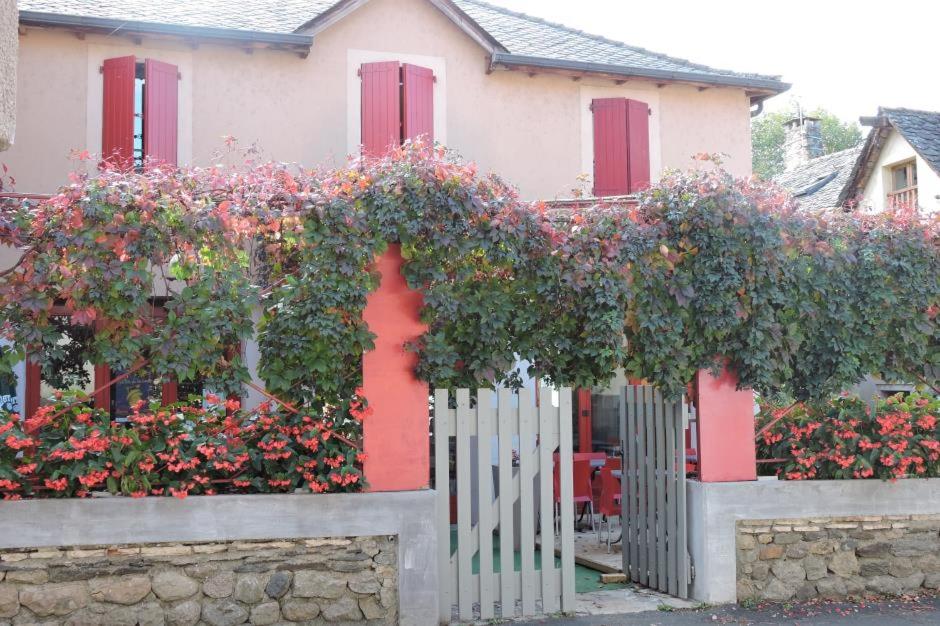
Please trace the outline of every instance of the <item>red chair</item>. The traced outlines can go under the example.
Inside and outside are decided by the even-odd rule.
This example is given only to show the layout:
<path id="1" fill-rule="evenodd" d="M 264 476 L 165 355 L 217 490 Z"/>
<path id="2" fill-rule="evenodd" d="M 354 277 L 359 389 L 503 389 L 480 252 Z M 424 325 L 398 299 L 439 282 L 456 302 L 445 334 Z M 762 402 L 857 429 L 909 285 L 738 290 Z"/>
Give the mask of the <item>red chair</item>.
<path id="1" fill-rule="evenodd" d="M 573 462 L 573 503 L 578 504 L 587 504 L 591 518 L 592 531 L 598 532 L 595 523 L 594 502 L 593 504 L 591 477 L 593 469 L 588 460 L 578 460 Z M 553 492 L 556 509 L 556 519 L 560 519 L 560 463 L 556 462 L 554 466 L 553 477 L 554 488 Z"/>
<path id="2" fill-rule="evenodd" d="M 599 503 L 599 511 L 601 518 L 598 534 L 598 543 L 600 543 L 600 534 L 606 518 L 607 528 L 607 548 L 610 553 L 611 535 L 611 518 L 622 516 L 622 500 L 621 483 L 612 473 L 614 469 L 621 469 L 613 465 L 620 465 L 619 459 L 609 459 L 607 464 L 600 471 L 601 493 Z"/>

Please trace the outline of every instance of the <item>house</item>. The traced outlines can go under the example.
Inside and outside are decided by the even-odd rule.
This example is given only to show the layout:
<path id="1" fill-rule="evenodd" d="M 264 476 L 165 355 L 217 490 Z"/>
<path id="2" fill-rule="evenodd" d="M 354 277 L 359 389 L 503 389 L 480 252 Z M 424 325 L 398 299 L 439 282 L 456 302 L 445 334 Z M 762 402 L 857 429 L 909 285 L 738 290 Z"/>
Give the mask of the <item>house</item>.
<path id="1" fill-rule="evenodd" d="M 20 0 L 19 132 L 24 141 L 4 156 L 22 192 L 50 192 L 63 183 L 74 164 L 68 157 L 74 149 L 99 153 L 130 148 L 138 159 L 145 154 L 184 164 L 208 164 L 227 134 L 238 138 L 242 145 L 257 143 L 270 158 L 307 164 L 339 164 L 365 144 L 367 150 L 381 150 L 387 137 L 399 137 L 400 112 L 404 110 L 405 134 L 427 134 L 518 185 L 525 198 L 550 199 L 570 192 L 580 174 L 613 176 L 597 182 L 599 194 L 628 192 L 626 99 L 642 103 L 632 110 L 631 149 L 649 148 L 641 168 L 655 181 L 663 168 L 691 166 L 690 156 L 703 151 L 727 153 L 729 169 L 747 175 L 750 167 L 750 107 L 788 87 L 777 78 L 715 69 L 605 39 L 474 0 L 257 0 L 202 3 L 131 1 L 103 3 L 74 0 Z M 650 114 L 643 119 L 638 113 L 645 104 Z M 398 95 L 403 75 L 406 94 Z"/>
<path id="2" fill-rule="evenodd" d="M 105 3 L 74 0 L 20 0 L 18 143 L 2 157 L 16 178 L 19 193 L 49 193 L 68 181 L 68 173 L 77 166 L 94 167 L 96 158 L 77 164 L 68 156 L 78 150 L 139 166 L 147 158 L 173 163 L 202 165 L 214 162 L 226 136 L 237 137 L 241 145 L 257 144 L 267 158 L 310 165 L 342 164 L 349 155 L 382 153 L 392 144 L 420 136 L 439 142 L 518 185 L 523 199 L 568 197 L 583 173 L 590 178 L 588 194 L 607 197 L 632 193 L 657 180 L 664 169 L 696 166 L 690 157 L 701 152 L 725 152 L 727 168 L 742 176 L 751 172 L 750 116 L 764 100 L 789 88 L 777 77 L 716 69 L 617 42 L 475 0 L 225 0 L 210 3 L 138 0 Z M 24 384 L 22 375 L 17 395 L 38 401 L 38 382 Z M 16 252 L 0 247 L 0 270 L 14 262 Z M 99 385 L 110 375 L 106 365 L 97 367 L 93 382 Z M 250 363 L 253 345 L 245 346 Z"/>
<path id="3" fill-rule="evenodd" d="M 929 213 L 940 211 L 940 113 L 900 108 L 880 107 L 876 116 L 861 118 L 861 123 L 872 127 L 846 189 L 846 197 L 856 197 L 863 209 L 881 210 L 887 207 L 912 206 Z"/>
<path id="4" fill-rule="evenodd" d="M 881 211 L 890 207 L 912 206 L 929 213 L 940 210 L 940 113 L 897 108 L 880 107 L 877 116 L 860 118 L 862 123 L 872 127 L 865 142 L 850 148 L 823 156 L 818 118 L 804 117 L 791 120 L 786 124 L 785 157 L 786 170 L 775 178 L 776 182 L 791 191 L 802 207 L 810 210 L 859 207 L 867 211 Z"/>
<path id="5" fill-rule="evenodd" d="M 788 121 L 785 126 L 784 155 L 785 170 L 774 179 L 776 183 L 789 190 L 799 202 L 801 207 L 813 210 L 841 207 L 845 201 L 842 196 L 861 150 L 861 145 L 824 155 L 819 118 L 801 115 Z"/>

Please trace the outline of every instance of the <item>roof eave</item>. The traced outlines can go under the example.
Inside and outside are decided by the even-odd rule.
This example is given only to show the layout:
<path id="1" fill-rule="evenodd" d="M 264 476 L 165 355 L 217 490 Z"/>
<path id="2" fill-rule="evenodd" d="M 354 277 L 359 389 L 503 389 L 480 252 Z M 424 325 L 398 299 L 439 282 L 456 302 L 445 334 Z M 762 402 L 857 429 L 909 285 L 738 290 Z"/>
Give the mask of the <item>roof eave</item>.
<path id="1" fill-rule="evenodd" d="M 642 78 L 655 81 L 688 83 L 705 86 L 720 86 L 737 87 L 748 90 L 753 96 L 770 96 L 779 94 L 789 89 L 790 84 L 774 78 L 715 75 L 693 72 L 684 72 L 652 69 L 610 64 L 565 60 L 497 52 L 492 55 L 491 65 L 493 68 L 518 69 L 544 69 L 559 70 L 577 73 L 597 74 L 617 78 Z"/>
<path id="2" fill-rule="evenodd" d="M 155 35 L 169 36 L 195 41 L 207 41 L 216 43 L 242 46 L 249 45 L 258 45 L 276 49 L 288 50 L 306 56 L 313 43 L 313 36 L 291 33 L 276 33 L 207 27 L 177 25 L 39 12 L 22 10 L 19 14 L 19 23 L 24 26 L 63 28 L 76 31 L 112 35 L 121 34 L 126 36 Z"/>

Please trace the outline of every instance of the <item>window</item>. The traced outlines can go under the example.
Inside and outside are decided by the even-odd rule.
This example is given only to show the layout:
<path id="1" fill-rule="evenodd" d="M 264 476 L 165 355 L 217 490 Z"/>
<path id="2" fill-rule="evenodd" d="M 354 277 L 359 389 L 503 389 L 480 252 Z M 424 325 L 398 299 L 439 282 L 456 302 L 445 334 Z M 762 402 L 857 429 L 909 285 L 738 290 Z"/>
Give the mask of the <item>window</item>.
<path id="1" fill-rule="evenodd" d="M 890 167 L 889 173 L 888 190 L 887 196 L 888 206 L 892 208 L 915 208 L 917 204 L 917 173 L 915 160 Z"/>
<path id="2" fill-rule="evenodd" d="M 364 154 L 371 156 L 382 156 L 392 147 L 399 145 L 406 140 L 421 137 L 434 141 L 433 120 L 433 87 L 435 79 L 432 70 L 412 64 L 391 61 L 362 64 L 359 71 L 361 82 L 361 140 Z"/>
<path id="3" fill-rule="evenodd" d="M 0 373 L 0 410 L 14 412 L 18 410 L 17 393 L 16 385 L 17 381 L 15 375 L 8 373 Z"/>
<path id="4" fill-rule="evenodd" d="M 101 67 L 103 85 L 102 157 L 121 166 L 140 168 L 148 160 L 173 164 L 177 164 L 178 104 L 178 84 L 179 74 L 176 66 L 152 59 L 137 60 L 134 56 L 106 59 Z"/>
<path id="5" fill-rule="evenodd" d="M 601 98 L 592 100 L 594 151 L 594 196 L 599 197 L 636 193 L 650 185 L 649 130 L 649 106 L 644 102 L 623 98 Z"/>
<path id="6" fill-rule="evenodd" d="M 78 389 L 91 396 L 94 392 L 93 403 L 96 408 L 108 410 L 113 420 L 123 423 L 131 413 L 134 405 L 141 400 L 166 404 L 176 403 L 181 391 L 184 399 L 193 394 L 198 395 L 202 393 L 201 383 L 191 381 L 183 384 L 158 379 L 146 368 L 136 371 L 107 387 L 108 383 L 124 374 L 106 364 L 94 365 L 83 358 L 89 343 L 94 337 L 94 327 L 73 324 L 66 307 L 57 305 L 53 309 L 53 322 L 62 337 L 54 346 L 45 348 L 47 362 L 44 367 L 27 361 L 26 372 L 26 414 L 31 415 L 40 407 L 54 402 L 57 393 Z M 163 310 L 156 304 L 153 311 L 158 318 Z"/>

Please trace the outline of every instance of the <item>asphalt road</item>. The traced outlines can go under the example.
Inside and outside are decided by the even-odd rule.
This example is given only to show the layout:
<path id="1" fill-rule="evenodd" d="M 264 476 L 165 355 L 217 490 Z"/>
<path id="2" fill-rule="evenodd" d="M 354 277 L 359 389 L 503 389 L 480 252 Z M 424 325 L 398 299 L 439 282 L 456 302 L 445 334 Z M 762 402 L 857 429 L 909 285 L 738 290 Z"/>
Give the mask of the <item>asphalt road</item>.
<path id="1" fill-rule="evenodd" d="M 617 615 L 608 615 L 568 618 L 547 618 L 514 624 L 556 626 L 702 626 L 706 624 L 744 626 L 778 625 L 799 626 L 867 626 L 940 625 L 940 597 L 922 597 L 863 604 L 829 603 L 811 603 L 788 605 L 770 605 L 747 608 L 733 605 L 692 610 L 658 611 Z"/>

